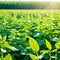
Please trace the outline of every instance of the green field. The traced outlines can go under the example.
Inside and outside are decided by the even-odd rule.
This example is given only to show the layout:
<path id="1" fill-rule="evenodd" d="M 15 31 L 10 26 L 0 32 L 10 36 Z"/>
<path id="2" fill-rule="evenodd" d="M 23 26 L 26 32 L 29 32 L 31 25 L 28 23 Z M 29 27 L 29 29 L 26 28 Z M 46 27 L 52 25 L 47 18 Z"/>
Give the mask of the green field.
<path id="1" fill-rule="evenodd" d="M 60 10 L 0 10 L 0 60 L 60 60 Z"/>

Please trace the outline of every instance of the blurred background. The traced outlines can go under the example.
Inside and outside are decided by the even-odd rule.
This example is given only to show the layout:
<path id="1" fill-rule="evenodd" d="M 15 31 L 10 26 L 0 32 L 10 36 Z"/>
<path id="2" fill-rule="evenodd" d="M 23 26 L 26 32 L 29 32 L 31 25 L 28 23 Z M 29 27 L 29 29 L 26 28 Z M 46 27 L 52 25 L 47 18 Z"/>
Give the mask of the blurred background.
<path id="1" fill-rule="evenodd" d="M 60 0 L 0 0 L 0 9 L 60 9 Z"/>

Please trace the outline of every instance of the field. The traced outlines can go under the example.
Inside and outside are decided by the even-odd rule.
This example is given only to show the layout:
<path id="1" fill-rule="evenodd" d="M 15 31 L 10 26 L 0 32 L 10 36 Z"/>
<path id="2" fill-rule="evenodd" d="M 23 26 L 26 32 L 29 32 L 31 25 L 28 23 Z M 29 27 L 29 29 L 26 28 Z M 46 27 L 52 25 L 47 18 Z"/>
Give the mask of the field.
<path id="1" fill-rule="evenodd" d="M 0 60 L 60 60 L 60 10 L 0 10 Z"/>

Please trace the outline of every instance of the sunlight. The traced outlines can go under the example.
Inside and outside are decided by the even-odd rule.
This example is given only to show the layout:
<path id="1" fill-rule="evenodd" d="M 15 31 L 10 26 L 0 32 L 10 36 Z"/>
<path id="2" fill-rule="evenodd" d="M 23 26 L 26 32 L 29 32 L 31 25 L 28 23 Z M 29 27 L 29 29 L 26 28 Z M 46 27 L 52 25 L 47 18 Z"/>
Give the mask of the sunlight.
<path id="1" fill-rule="evenodd" d="M 46 5 L 45 9 L 53 9 L 58 8 L 58 7 L 57 3 L 54 3 L 52 1 L 48 7 Z"/>

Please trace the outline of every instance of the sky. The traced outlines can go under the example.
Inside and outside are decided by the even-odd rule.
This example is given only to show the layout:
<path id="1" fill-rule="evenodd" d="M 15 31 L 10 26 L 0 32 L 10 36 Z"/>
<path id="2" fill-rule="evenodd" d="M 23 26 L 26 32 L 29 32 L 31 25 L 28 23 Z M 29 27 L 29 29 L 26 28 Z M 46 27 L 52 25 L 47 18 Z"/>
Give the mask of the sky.
<path id="1" fill-rule="evenodd" d="M 46 1 L 55 2 L 60 2 L 60 0 L 0 0 L 1 1 L 45 1 L 48 2 Z"/>

